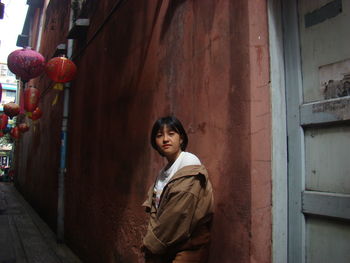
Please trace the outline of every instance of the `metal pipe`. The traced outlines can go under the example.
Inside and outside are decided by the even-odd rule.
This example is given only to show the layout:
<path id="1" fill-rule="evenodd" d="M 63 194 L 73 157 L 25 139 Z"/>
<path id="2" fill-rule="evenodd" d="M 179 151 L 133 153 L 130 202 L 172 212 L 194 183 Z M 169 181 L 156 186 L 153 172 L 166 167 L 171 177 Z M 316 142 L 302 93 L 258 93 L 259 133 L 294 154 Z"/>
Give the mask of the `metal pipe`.
<path id="1" fill-rule="evenodd" d="M 57 238 L 58 242 L 64 242 L 64 205 L 65 183 L 64 183 L 66 171 L 66 163 L 67 141 L 68 137 L 67 130 L 68 126 L 69 106 L 69 85 L 66 85 L 66 87 L 64 90 L 64 104 L 62 124 L 61 131 L 61 140 L 60 161 L 60 165 L 58 179 L 58 194 L 57 217 Z"/>
<path id="2" fill-rule="evenodd" d="M 65 184 L 66 166 L 67 148 L 68 134 L 67 129 L 68 131 L 69 106 L 69 93 L 70 83 L 65 83 L 64 96 L 63 114 L 61 130 L 61 139 L 60 160 L 60 164 L 58 178 L 58 193 L 57 216 L 57 240 L 60 244 L 64 242 L 64 211 L 65 197 L 64 199 L 65 191 Z M 67 57 L 71 59 L 73 48 L 73 40 L 69 39 L 67 46 Z M 71 1 L 70 24 L 70 29 L 72 28 L 73 22 L 73 15 L 72 4 L 73 0 Z"/>

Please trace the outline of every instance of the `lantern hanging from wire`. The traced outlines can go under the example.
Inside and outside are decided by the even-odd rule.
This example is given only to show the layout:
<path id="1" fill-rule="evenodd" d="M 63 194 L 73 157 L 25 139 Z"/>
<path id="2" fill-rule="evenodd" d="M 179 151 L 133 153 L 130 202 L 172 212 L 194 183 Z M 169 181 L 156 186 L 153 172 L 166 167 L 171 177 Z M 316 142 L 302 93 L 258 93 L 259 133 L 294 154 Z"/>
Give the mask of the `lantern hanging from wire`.
<path id="1" fill-rule="evenodd" d="M 28 115 L 29 114 L 31 113 L 38 107 L 40 95 L 40 91 L 36 88 L 32 87 L 26 87 L 24 91 L 24 108 Z"/>
<path id="2" fill-rule="evenodd" d="M 33 50 L 29 47 L 27 47 L 22 49 L 16 50 L 9 54 L 7 61 L 8 67 L 12 73 L 16 74 L 24 83 L 28 82 L 31 79 L 40 76 L 44 72 L 45 68 L 45 59 L 40 53 Z"/>
<path id="3" fill-rule="evenodd" d="M 20 111 L 20 109 L 19 105 L 13 102 L 12 102 L 5 104 L 3 107 L 4 113 L 9 117 L 10 117 L 11 120 L 13 117 L 18 115 Z"/>
<path id="4" fill-rule="evenodd" d="M 27 115 L 29 119 L 30 118 L 33 122 L 33 131 L 35 134 L 36 130 L 36 124 L 37 120 L 41 118 L 42 114 L 42 112 L 40 108 L 38 106 L 32 113 Z"/>
<path id="5" fill-rule="evenodd" d="M 1 131 L 7 127 L 8 121 L 8 116 L 5 114 L 1 114 L 0 117 L 0 129 Z"/>
<path id="6" fill-rule="evenodd" d="M 65 83 L 69 82 L 74 79 L 75 76 L 77 71 L 77 68 L 74 62 L 63 56 L 59 57 L 55 57 L 49 60 L 46 65 L 45 68 L 46 73 L 49 78 L 55 82 L 53 89 L 56 90 L 62 91 L 63 89 L 63 83 Z M 56 104 L 58 99 L 58 95 L 56 95 L 52 105 Z"/>
<path id="7" fill-rule="evenodd" d="M 33 121 L 37 120 L 42 116 L 42 112 L 40 108 L 38 106 L 32 113 L 31 115 L 28 115 L 28 118 L 32 119 Z"/>
<path id="8" fill-rule="evenodd" d="M 12 128 L 10 132 L 10 134 L 13 138 L 18 139 L 20 136 L 20 132 L 18 127 L 16 126 Z"/>

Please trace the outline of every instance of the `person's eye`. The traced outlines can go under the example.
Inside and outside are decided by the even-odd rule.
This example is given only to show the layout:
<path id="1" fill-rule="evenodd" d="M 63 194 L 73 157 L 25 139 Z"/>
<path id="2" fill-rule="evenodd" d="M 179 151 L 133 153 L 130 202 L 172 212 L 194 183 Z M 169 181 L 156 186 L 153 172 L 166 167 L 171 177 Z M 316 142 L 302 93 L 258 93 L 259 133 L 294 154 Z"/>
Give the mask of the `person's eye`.
<path id="1" fill-rule="evenodd" d="M 162 137 L 162 134 L 160 133 L 156 135 L 156 138 L 158 138 Z"/>
<path id="2" fill-rule="evenodd" d="M 171 136 L 175 135 L 175 132 L 169 132 L 170 137 Z"/>

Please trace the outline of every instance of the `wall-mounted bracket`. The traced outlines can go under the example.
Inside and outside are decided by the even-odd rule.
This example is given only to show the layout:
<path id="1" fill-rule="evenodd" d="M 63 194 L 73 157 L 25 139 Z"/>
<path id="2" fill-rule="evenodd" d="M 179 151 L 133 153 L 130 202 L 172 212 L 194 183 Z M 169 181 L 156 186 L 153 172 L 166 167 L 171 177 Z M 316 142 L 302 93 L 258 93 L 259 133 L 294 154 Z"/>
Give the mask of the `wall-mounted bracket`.
<path id="1" fill-rule="evenodd" d="M 16 46 L 21 47 L 25 47 L 29 46 L 29 36 L 27 35 L 21 34 L 19 35 L 18 35 L 17 39 Z"/>
<path id="2" fill-rule="evenodd" d="M 79 18 L 81 19 L 77 19 L 68 34 L 67 39 L 76 39 L 83 38 L 86 36 L 88 27 L 89 27 L 90 21 L 89 19 L 83 18 Z"/>
<path id="3" fill-rule="evenodd" d="M 37 7 L 42 7 L 44 3 L 44 0 L 27 0 L 27 5 Z"/>
<path id="4" fill-rule="evenodd" d="M 54 51 L 53 57 L 57 57 L 59 56 L 66 55 L 67 53 L 67 45 L 63 43 L 59 44 L 56 48 L 55 53 Z"/>

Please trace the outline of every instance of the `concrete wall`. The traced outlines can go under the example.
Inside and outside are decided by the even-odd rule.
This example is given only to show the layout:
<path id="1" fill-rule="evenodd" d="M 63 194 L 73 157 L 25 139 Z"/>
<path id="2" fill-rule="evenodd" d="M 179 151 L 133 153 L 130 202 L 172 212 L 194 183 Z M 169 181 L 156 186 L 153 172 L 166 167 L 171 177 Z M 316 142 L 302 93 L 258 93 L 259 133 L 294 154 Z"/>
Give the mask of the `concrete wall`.
<path id="1" fill-rule="evenodd" d="M 209 170 L 215 193 L 215 214 L 210 262 L 271 262 L 271 169 L 270 162 L 271 132 L 269 82 L 269 62 L 267 42 L 267 18 L 265 1 L 208 1 L 168 1 L 126 1 L 112 14 L 107 22 L 100 28 L 116 1 L 91 1 L 86 13 L 91 22 L 86 40 L 93 39 L 87 46 L 83 41 L 76 42 L 75 61 L 78 67 L 78 75 L 71 88 L 68 161 L 68 171 L 66 176 L 65 215 L 65 235 L 68 245 L 86 262 L 143 262 L 139 249 L 146 224 L 146 216 L 141 206 L 148 188 L 155 178 L 157 171 L 166 163 L 149 145 L 149 135 L 153 122 L 160 116 L 175 114 L 183 123 L 189 135 L 188 151 L 196 153 Z M 46 95 L 42 106 L 52 115 L 40 121 L 40 128 L 34 139 L 39 140 L 36 146 L 43 154 L 49 147 L 53 152 L 40 155 L 40 159 L 29 158 L 28 153 L 34 150 L 34 144 L 24 137 L 19 165 L 29 168 L 20 170 L 20 179 L 30 174 L 33 178 L 29 185 L 20 184 L 28 196 L 34 196 L 33 204 L 41 203 L 34 190 L 41 192 L 49 207 L 41 212 L 53 223 L 56 215 L 53 208 L 57 192 L 54 188 L 57 184 L 59 131 L 58 124 L 53 124 L 51 118 L 58 121 L 61 112 L 51 105 L 50 95 Z M 46 31 L 46 41 L 52 44 L 51 33 Z M 42 44 L 42 48 L 48 52 L 53 47 Z"/>

